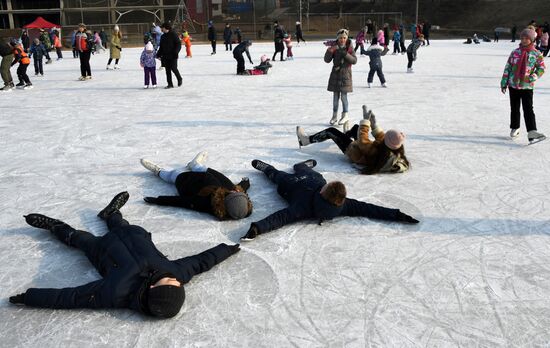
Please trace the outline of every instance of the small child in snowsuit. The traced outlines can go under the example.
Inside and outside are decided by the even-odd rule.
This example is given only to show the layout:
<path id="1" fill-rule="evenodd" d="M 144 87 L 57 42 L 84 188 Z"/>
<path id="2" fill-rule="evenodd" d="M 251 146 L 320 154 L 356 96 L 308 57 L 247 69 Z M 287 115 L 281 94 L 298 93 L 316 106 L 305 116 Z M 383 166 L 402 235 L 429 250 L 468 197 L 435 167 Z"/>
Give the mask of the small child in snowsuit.
<path id="1" fill-rule="evenodd" d="M 523 105 L 524 116 L 529 142 L 533 143 L 546 139 L 545 135 L 537 131 L 535 116 L 533 109 L 533 91 L 535 82 L 544 74 L 545 68 L 544 58 L 541 52 L 535 49 L 534 44 L 536 33 L 533 29 L 524 29 L 520 35 L 521 42 L 520 47 L 512 51 L 507 61 L 501 81 L 501 89 L 502 93 L 506 93 L 506 89 L 509 88 L 510 104 L 511 108 L 510 137 L 515 138 L 519 135 L 520 121 L 520 105 Z"/>
<path id="2" fill-rule="evenodd" d="M 287 60 L 293 60 L 293 56 L 292 47 L 293 46 L 291 38 L 291 34 L 287 33 L 285 33 L 283 39 L 283 43 L 284 41 L 287 51 Z"/>
<path id="3" fill-rule="evenodd" d="M 407 48 L 407 59 L 408 57 L 407 73 L 412 73 L 414 72 L 412 66 L 417 57 L 417 51 L 418 49 L 421 45 L 424 40 L 424 38 L 422 34 L 419 35 L 419 36 L 413 39 Z"/>
<path id="4" fill-rule="evenodd" d="M 184 31 L 182 35 L 182 41 L 186 49 L 186 57 L 184 58 L 192 58 L 191 47 L 192 46 L 191 42 L 192 38 L 187 31 Z"/>
<path id="5" fill-rule="evenodd" d="M 386 82 L 384 75 L 382 71 L 382 64 L 381 55 L 384 49 L 383 47 L 379 45 L 376 38 L 373 38 L 371 46 L 366 50 L 365 54 L 369 56 L 370 60 L 369 64 L 370 70 L 368 76 L 368 88 L 370 88 L 373 81 L 374 74 L 376 73 L 380 80 L 382 87 L 385 88 L 387 87 Z"/>
<path id="6" fill-rule="evenodd" d="M 249 75 L 261 75 L 268 74 L 268 70 L 272 67 L 270 60 L 267 55 L 262 55 L 260 60 L 261 62 L 259 65 L 254 67 L 254 69 L 247 69 L 246 72 Z"/>
<path id="7" fill-rule="evenodd" d="M 29 50 L 29 58 L 33 57 L 35 72 L 35 76 L 39 76 L 38 75 L 42 76 L 44 75 L 43 70 L 43 58 L 46 54 L 46 50 L 42 43 L 40 43 L 39 39 L 35 38 L 33 41 Z"/>
<path id="8" fill-rule="evenodd" d="M 392 40 L 394 41 L 394 47 L 393 54 L 395 55 L 399 53 L 400 53 L 401 34 L 397 28 L 395 28 L 394 31 Z"/>
<path id="9" fill-rule="evenodd" d="M 153 88 L 156 88 L 157 83 L 156 76 L 156 67 L 155 52 L 153 44 L 148 41 L 141 55 L 140 60 L 140 65 L 144 70 L 144 87 L 145 89 L 149 88 L 150 80 L 151 80 Z"/>
<path id="10" fill-rule="evenodd" d="M 10 45 L 13 51 L 14 59 L 11 65 L 12 67 L 19 62 L 19 66 L 17 69 L 17 74 L 19 82 L 16 87 L 25 89 L 32 88 L 32 84 L 26 72 L 28 67 L 30 63 L 30 60 L 28 56 L 24 51 L 23 47 L 15 40 L 10 41 Z"/>
<path id="11" fill-rule="evenodd" d="M 62 44 L 57 32 L 56 32 L 53 37 L 54 39 L 53 43 L 53 47 L 56 49 L 57 59 L 58 60 L 59 60 L 63 59 L 62 48 Z"/>
<path id="12" fill-rule="evenodd" d="M 394 130 L 389 130 L 385 132 L 382 128 L 378 126 L 374 114 L 363 104 L 363 118 L 358 125 L 354 125 L 350 130 L 344 133 L 335 128 L 328 128 L 310 136 L 309 137 L 299 125 L 297 128 L 297 135 L 300 147 L 315 143 L 323 142 L 329 139 L 333 140 L 343 153 L 348 157 L 351 162 L 364 166 L 361 172 L 368 175 L 380 173 L 400 173 L 406 171 L 411 167 L 405 155 L 404 144 L 405 135 L 401 132 Z M 373 140 L 369 139 L 369 131 L 375 139 Z"/>

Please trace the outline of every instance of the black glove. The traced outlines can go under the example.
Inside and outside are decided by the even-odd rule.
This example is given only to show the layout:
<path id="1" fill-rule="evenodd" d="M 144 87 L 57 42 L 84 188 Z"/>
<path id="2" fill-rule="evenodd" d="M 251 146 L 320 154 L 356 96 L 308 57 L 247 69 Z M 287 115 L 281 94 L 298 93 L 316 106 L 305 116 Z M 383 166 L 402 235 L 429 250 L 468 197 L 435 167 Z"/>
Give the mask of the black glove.
<path id="1" fill-rule="evenodd" d="M 155 204 L 157 202 L 157 198 L 153 197 L 144 197 L 144 200 L 145 202 Z"/>
<path id="2" fill-rule="evenodd" d="M 406 223 L 415 224 L 419 223 L 419 221 L 414 218 L 399 211 L 397 214 L 397 221 Z"/>
<path id="3" fill-rule="evenodd" d="M 248 177 L 243 177 L 241 180 L 241 182 L 239 184 L 246 193 L 250 187 L 250 182 Z"/>
<path id="4" fill-rule="evenodd" d="M 121 51 L 123 49 L 119 46 L 117 46 L 115 47 Z"/>
<path id="5" fill-rule="evenodd" d="M 252 64 L 254 64 L 253 61 L 250 60 L 250 64 L 254 65 Z"/>
<path id="6" fill-rule="evenodd" d="M 236 245 L 232 245 L 228 246 L 232 254 L 234 254 L 240 251 L 240 244 L 234 244 Z"/>
<path id="7" fill-rule="evenodd" d="M 258 228 L 253 224 L 252 223 L 249 229 L 246 234 L 242 237 L 240 238 L 243 240 L 251 240 L 257 237 L 259 233 Z"/>
<path id="8" fill-rule="evenodd" d="M 25 293 L 22 293 L 17 295 L 9 297 L 9 302 L 13 304 L 25 304 Z"/>

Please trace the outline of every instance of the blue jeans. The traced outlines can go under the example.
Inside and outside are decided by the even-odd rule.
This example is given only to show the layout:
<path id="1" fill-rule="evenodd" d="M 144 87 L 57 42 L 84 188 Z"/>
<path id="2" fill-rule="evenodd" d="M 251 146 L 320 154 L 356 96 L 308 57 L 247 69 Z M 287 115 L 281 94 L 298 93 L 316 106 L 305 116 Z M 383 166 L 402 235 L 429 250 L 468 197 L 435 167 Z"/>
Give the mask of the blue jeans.
<path id="1" fill-rule="evenodd" d="M 339 99 L 341 99 L 343 107 L 343 112 L 346 113 L 348 112 L 348 105 L 347 92 L 333 92 L 333 112 L 338 112 L 339 103 Z"/>
<path id="2" fill-rule="evenodd" d="M 167 170 L 163 169 L 159 172 L 159 176 L 164 182 L 175 184 L 176 180 L 177 177 L 182 173 L 190 171 L 193 172 L 206 172 L 208 168 L 208 167 L 198 164 L 191 168 L 186 167 L 175 169 Z"/>

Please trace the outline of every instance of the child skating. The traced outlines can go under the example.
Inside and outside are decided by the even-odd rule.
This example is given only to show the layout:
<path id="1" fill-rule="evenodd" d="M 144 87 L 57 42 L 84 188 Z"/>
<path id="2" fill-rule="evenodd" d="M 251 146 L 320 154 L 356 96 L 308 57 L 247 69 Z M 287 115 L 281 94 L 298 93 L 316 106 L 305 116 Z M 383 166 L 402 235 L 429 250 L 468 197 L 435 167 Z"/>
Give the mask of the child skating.
<path id="1" fill-rule="evenodd" d="M 46 50 L 42 43 L 40 43 L 39 39 L 35 38 L 29 50 L 29 58 L 33 57 L 32 58 L 34 63 L 35 72 L 35 76 L 42 76 L 44 75 L 43 68 L 43 58 L 46 54 Z"/>
<path id="2" fill-rule="evenodd" d="M 191 42 L 192 38 L 187 31 L 184 31 L 182 35 L 182 42 L 184 45 L 186 49 L 186 57 L 184 58 L 192 58 L 191 46 L 192 46 Z"/>
<path id="3" fill-rule="evenodd" d="M 535 82 L 544 74 L 545 69 L 544 56 L 534 46 L 536 36 L 536 32 L 531 29 L 524 29 L 520 35 L 520 46 L 511 52 L 506 65 L 504 71 L 501 81 L 501 90 L 504 95 L 509 88 L 510 104 L 511 110 L 510 135 L 513 139 L 519 136 L 520 120 L 520 105 L 523 106 L 524 116 L 528 139 L 530 143 L 535 143 L 546 139 L 545 135 L 537 131 L 535 116 L 533 109 L 533 91 Z"/>
<path id="4" fill-rule="evenodd" d="M 285 33 L 284 36 L 283 41 L 285 44 L 287 51 L 287 60 L 293 60 L 293 56 L 292 45 L 293 47 L 291 35 L 289 33 Z"/>
<path id="5" fill-rule="evenodd" d="M 384 49 L 383 47 L 379 45 L 376 38 L 373 38 L 372 43 L 367 50 L 365 54 L 369 56 L 370 60 L 369 64 L 370 70 L 369 70 L 367 82 L 368 82 L 368 88 L 370 88 L 373 81 L 374 74 L 376 73 L 380 80 L 382 88 L 387 88 L 385 77 L 382 70 L 382 61 L 381 56 Z"/>
<path id="6" fill-rule="evenodd" d="M 27 69 L 30 63 L 30 60 L 28 56 L 24 51 L 23 47 L 17 41 L 13 40 L 9 42 L 11 47 L 12 47 L 14 60 L 11 64 L 12 67 L 19 62 L 19 66 L 17 69 L 17 74 L 19 82 L 16 86 L 17 88 L 28 89 L 32 88 L 32 84 L 27 74 Z"/>
<path id="7" fill-rule="evenodd" d="M 156 72 L 156 67 L 155 52 L 153 44 L 148 41 L 141 55 L 140 60 L 140 65 L 144 70 L 144 87 L 145 89 L 149 88 L 151 81 L 153 89 L 157 87 Z"/>
<path id="8" fill-rule="evenodd" d="M 424 39 L 423 35 L 419 35 L 418 37 L 414 38 L 413 39 L 407 48 L 406 52 L 407 52 L 408 63 L 407 68 L 407 73 L 412 73 L 414 72 L 412 66 L 417 57 L 417 51 L 418 49 L 421 45 L 424 40 Z"/>

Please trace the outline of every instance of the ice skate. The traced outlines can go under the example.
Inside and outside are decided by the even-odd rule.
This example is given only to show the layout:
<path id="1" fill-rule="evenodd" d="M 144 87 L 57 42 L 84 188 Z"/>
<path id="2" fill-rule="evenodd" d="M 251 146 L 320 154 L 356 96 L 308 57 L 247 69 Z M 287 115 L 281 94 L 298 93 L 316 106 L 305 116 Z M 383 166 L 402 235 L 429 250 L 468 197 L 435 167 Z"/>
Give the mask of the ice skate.
<path id="1" fill-rule="evenodd" d="M 5 86 L 1 88 L 0 91 L 8 92 L 12 91 L 13 87 L 14 89 L 14 85 L 13 83 L 9 83 L 5 85 L 3 85 Z"/>
<path id="2" fill-rule="evenodd" d="M 383 88 L 387 88 L 388 87 L 386 83 L 384 83 L 380 86 Z"/>
<path id="3" fill-rule="evenodd" d="M 140 160 L 140 164 L 141 163 L 143 167 L 155 174 L 157 176 L 159 176 L 159 172 L 163 169 L 161 167 L 154 163 L 144 158 L 143 158 L 141 159 Z"/>
<path id="4" fill-rule="evenodd" d="M 338 116 L 337 112 L 333 112 L 333 115 L 330 121 L 329 120 L 330 125 L 334 125 L 336 124 L 338 120 Z"/>
<path id="5" fill-rule="evenodd" d="M 542 141 L 546 139 L 546 137 L 544 134 L 540 133 L 535 130 L 533 130 L 528 132 L 528 136 L 529 144 L 534 144 L 538 142 Z"/>
<path id="6" fill-rule="evenodd" d="M 117 65 L 119 64 L 115 64 L 114 66 L 114 70 L 117 70 L 121 68 Z"/>
<path id="7" fill-rule="evenodd" d="M 296 163 L 293 167 L 294 167 L 294 169 L 298 166 L 302 164 L 304 164 L 309 168 L 314 168 L 317 164 L 316 160 L 314 159 L 309 159 L 304 161 Z"/>
<path id="8" fill-rule="evenodd" d="M 86 76 L 85 79 L 87 80 L 91 80 L 92 78 L 92 76 L 88 75 L 90 76 Z"/>
<path id="9" fill-rule="evenodd" d="M 368 110 L 366 105 L 364 103 L 362 106 L 363 115 L 363 119 L 369 119 L 370 117 L 370 113 L 371 115 L 372 111 Z"/>
<path id="10" fill-rule="evenodd" d="M 208 151 L 200 151 L 188 164 L 187 162 L 186 168 L 191 171 L 198 166 L 200 167 L 204 166 L 204 164 L 206 161 L 208 155 Z"/>
<path id="11" fill-rule="evenodd" d="M 349 121 L 348 113 L 347 112 L 343 112 L 339 121 L 338 122 L 339 125 L 343 125 L 347 122 Z"/>
<path id="12" fill-rule="evenodd" d="M 57 225 L 63 224 L 63 222 L 59 220 L 51 218 L 47 216 L 40 214 L 33 213 L 25 216 L 24 217 L 27 223 L 31 226 L 52 231 L 53 227 Z"/>
<path id="13" fill-rule="evenodd" d="M 24 82 L 20 82 L 14 86 L 16 86 L 16 88 L 21 89 L 25 86 L 25 83 Z"/>
<path id="14" fill-rule="evenodd" d="M 32 83 L 28 83 L 22 88 L 25 89 L 32 89 L 33 87 Z"/>
<path id="15" fill-rule="evenodd" d="M 414 73 L 413 69 L 412 68 L 408 68 L 407 71 L 407 73 Z"/>
<path id="16" fill-rule="evenodd" d="M 87 79 L 85 78 L 87 77 L 81 76 L 77 79 L 80 81 L 84 81 Z"/>
<path id="17" fill-rule="evenodd" d="M 371 88 L 371 83 L 367 83 L 367 88 Z"/>
<path id="18" fill-rule="evenodd" d="M 106 207 L 100 212 L 99 212 L 97 216 L 104 220 L 106 219 L 112 214 L 117 211 L 122 207 L 125 205 L 129 198 L 129 193 L 125 191 L 116 195 Z"/>
<path id="19" fill-rule="evenodd" d="M 153 90 L 154 89 L 157 88 L 157 85 L 152 85 Z"/>
<path id="20" fill-rule="evenodd" d="M 309 136 L 307 136 L 307 135 L 302 128 L 303 127 L 297 126 L 296 129 L 296 133 L 298 138 L 299 146 L 306 146 L 310 144 Z"/>
<path id="21" fill-rule="evenodd" d="M 110 65 L 109 64 L 106 66 L 106 70 L 111 70 L 112 69 Z"/>
<path id="22" fill-rule="evenodd" d="M 519 136 L 520 132 L 519 128 L 517 129 L 511 129 L 510 133 L 510 137 L 513 139 L 517 138 Z"/>
<path id="23" fill-rule="evenodd" d="M 251 163 L 254 168 L 258 170 L 264 172 L 268 167 L 269 169 L 270 165 L 260 160 L 254 159 Z"/>

